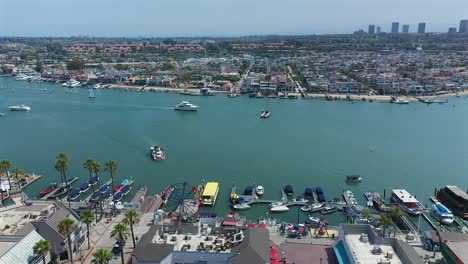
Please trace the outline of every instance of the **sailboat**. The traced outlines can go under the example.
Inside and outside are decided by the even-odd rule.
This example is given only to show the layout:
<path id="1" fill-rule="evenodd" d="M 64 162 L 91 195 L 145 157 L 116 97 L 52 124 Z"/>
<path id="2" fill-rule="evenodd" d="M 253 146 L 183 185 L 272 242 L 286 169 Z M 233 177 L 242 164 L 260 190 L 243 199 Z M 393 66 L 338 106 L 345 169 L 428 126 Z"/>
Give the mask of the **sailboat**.
<path id="1" fill-rule="evenodd" d="M 90 88 L 88 89 L 89 91 L 89 98 L 95 98 L 94 90 Z"/>

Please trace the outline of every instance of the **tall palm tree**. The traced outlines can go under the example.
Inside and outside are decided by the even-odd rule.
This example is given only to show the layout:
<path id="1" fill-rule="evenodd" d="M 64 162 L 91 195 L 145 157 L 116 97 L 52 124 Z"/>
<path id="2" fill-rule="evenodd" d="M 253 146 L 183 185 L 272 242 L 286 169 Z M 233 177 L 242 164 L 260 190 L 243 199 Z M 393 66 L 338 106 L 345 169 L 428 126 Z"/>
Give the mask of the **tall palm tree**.
<path id="1" fill-rule="evenodd" d="M 93 173 L 96 175 L 98 175 L 101 171 L 101 166 L 98 162 L 94 161 L 92 168 Z M 97 207 L 98 203 L 101 210 L 101 219 L 103 214 L 102 210 L 102 206 L 99 200 L 98 199 L 96 206 L 96 214 L 97 216 Z M 98 183 L 98 188 L 96 189 L 100 190 L 100 182 L 98 179 L 97 185 Z M 97 221 L 97 217 L 96 216 L 96 221 Z"/>
<path id="2" fill-rule="evenodd" d="M 73 264 L 73 254 L 71 240 L 71 235 L 77 228 L 76 224 L 75 223 L 72 219 L 68 218 L 64 218 L 58 225 L 59 232 L 63 235 L 67 236 L 68 245 L 69 251 L 69 257 L 71 264 Z"/>
<path id="3" fill-rule="evenodd" d="M 111 178 L 111 183 L 112 197 L 112 201 L 114 201 L 114 179 L 113 174 L 116 172 L 117 168 L 117 164 L 115 161 L 111 160 L 110 160 L 105 163 L 105 170 L 110 172 Z M 115 201 L 113 204 L 112 215 L 115 216 Z"/>
<path id="4" fill-rule="evenodd" d="M 0 168 L 3 172 L 4 170 L 5 175 L 7 175 L 7 177 L 9 185 L 9 189 L 8 191 L 12 190 L 11 189 L 11 184 L 10 177 L 8 173 L 8 171 L 11 166 L 11 162 L 8 160 L 2 160 L 0 163 Z"/>
<path id="5" fill-rule="evenodd" d="M 57 159 L 55 167 L 57 171 L 59 171 L 63 179 L 62 179 L 65 184 L 66 190 L 67 188 L 68 205 L 69 209 L 71 207 L 70 198 L 69 200 L 70 196 L 69 182 L 66 176 L 66 173 L 68 169 L 68 163 L 69 159 L 66 153 L 59 153 L 57 157 Z"/>
<path id="6" fill-rule="evenodd" d="M 110 260 L 111 260 L 113 256 L 112 253 L 105 249 L 98 249 L 91 255 L 93 256 L 93 260 L 90 262 L 93 264 L 108 264 Z"/>
<path id="7" fill-rule="evenodd" d="M 18 168 L 14 168 L 12 171 L 15 175 L 18 191 L 19 193 L 21 190 L 21 188 L 19 179 L 18 175 L 20 174 L 24 174 L 24 171 L 22 169 Z"/>
<path id="8" fill-rule="evenodd" d="M 362 212 L 362 217 L 364 217 L 369 223 L 374 217 L 374 216 L 370 211 L 369 209 L 364 209 Z"/>
<path id="9" fill-rule="evenodd" d="M 380 214 L 380 218 L 379 221 L 383 226 L 382 230 L 383 232 L 383 236 L 385 236 L 385 232 L 388 226 L 389 226 L 393 223 L 392 219 L 384 214 Z"/>
<path id="10" fill-rule="evenodd" d="M 45 258 L 47 254 L 51 249 L 51 245 L 50 241 L 46 240 L 38 240 L 33 247 L 33 251 L 35 256 L 38 256 L 42 258 L 42 260 L 43 264 L 46 264 L 46 260 Z"/>
<path id="11" fill-rule="evenodd" d="M 95 161 L 91 159 L 87 159 L 83 164 L 83 167 L 89 171 L 89 177 L 91 181 L 93 170 L 93 168 Z"/>
<path id="12" fill-rule="evenodd" d="M 125 263 L 124 261 L 123 244 L 125 243 L 127 235 L 129 234 L 127 225 L 126 225 L 122 223 L 119 223 L 115 225 L 113 230 L 111 232 L 111 237 L 113 237 L 117 239 L 120 243 L 121 251 L 120 249 L 121 259 L 122 264 Z"/>
<path id="13" fill-rule="evenodd" d="M 397 222 L 400 217 L 401 215 L 402 217 L 403 213 L 399 207 L 392 207 L 389 214 L 391 218 L 394 222 Z"/>
<path id="14" fill-rule="evenodd" d="M 85 224 L 86 224 L 87 230 L 88 250 L 89 248 L 90 250 L 90 238 L 89 240 L 90 234 L 90 225 L 95 219 L 95 215 L 92 211 L 88 210 L 81 212 L 80 221 Z"/>
<path id="15" fill-rule="evenodd" d="M 140 217 L 140 213 L 138 211 L 134 210 L 130 210 L 125 213 L 124 223 L 130 226 L 131 233 L 133 242 L 133 249 L 136 246 L 134 232 L 133 227 L 134 223 L 139 222 Z"/>

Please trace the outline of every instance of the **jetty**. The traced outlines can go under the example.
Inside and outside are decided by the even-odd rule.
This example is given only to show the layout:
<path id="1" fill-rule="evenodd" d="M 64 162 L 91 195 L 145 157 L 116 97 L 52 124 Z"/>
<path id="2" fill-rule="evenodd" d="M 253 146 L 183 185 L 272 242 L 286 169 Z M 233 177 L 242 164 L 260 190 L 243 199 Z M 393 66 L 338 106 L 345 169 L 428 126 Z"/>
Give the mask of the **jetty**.
<path id="1" fill-rule="evenodd" d="M 89 194 L 84 200 L 85 202 L 89 202 L 91 198 L 93 193 Z M 99 186 L 107 185 L 110 185 L 112 183 L 112 179 L 111 179 L 107 181 L 103 184 Z"/>
<path id="2" fill-rule="evenodd" d="M 240 195 L 236 193 L 237 189 L 235 185 L 232 186 L 230 198 L 231 200 L 238 199 L 242 199 L 244 203 L 249 205 L 256 204 L 270 204 L 274 203 L 283 205 L 288 207 L 291 206 L 302 206 L 305 204 L 304 201 L 289 201 L 287 195 L 284 191 L 285 190 L 281 189 L 281 200 L 259 199 L 256 195 L 254 190 L 251 195 Z M 255 189 L 254 186 L 253 189 Z"/>
<path id="3" fill-rule="evenodd" d="M 373 204 L 379 211 L 384 212 L 388 212 L 390 211 L 390 207 L 388 206 L 387 205 L 384 200 L 383 200 L 378 192 L 374 192 L 373 195 Z"/>
<path id="4" fill-rule="evenodd" d="M 15 174 L 12 174 L 8 173 L 8 175 L 4 174 L 1 174 L 0 179 L 2 182 L 7 181 L 8 176 L 10 177 L 10 181 L 12 186 L 10 186 L 11 194 L 21 193 L 23 190 L 36 181 L 42 178 L 42 176 L 41 175 L 31 174 L 18 174 L 17 178 Z M 0 199 L 0 203 L 6 200 L 10 197 L 9 193 L 5 193 Z M 20 186 L 18 190 L 18 181 Z"/>
<path id="5" fill-rule="evenodd" d="M 353 204 L 347 192 L 346 191 L 342 194 L 343 196 L 347 206 L 352 207 L 353 207 Z"/>
<path id="6" fill-rule="evenodd" d="M 61 185 L 60 187 L 46 195 L 41 198 L 42 200 L 53 199 L 65 194 L 70 190 L 66 190 L 66 191 L 62 193 L 58 192 L 61 191 L 68 186 L 64 183 L 59 184 Z M 75 176 L 68 181 L 68 185 L 71 186 L 74 182 L 78 180 L 78 177 Z"/>

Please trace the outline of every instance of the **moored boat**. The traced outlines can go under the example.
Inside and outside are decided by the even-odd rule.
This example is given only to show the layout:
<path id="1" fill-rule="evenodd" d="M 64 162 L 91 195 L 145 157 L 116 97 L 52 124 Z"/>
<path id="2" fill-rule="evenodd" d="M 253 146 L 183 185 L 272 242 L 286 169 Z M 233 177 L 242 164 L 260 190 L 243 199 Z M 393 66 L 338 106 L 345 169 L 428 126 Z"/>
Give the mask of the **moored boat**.
<path id="1" fill-rule="evenodd" d="M 290 196 L 293 195 L 294 192 L 293 189 L 292 185 L 286 185 L 284 188 L 284 193 L 285 191 L 286 195 Z"/>
<path id="2" fill-rule="evenodd" d="M 430 212 L 431 216 L 441 223 L 448 225 L 452 224 L 454 220 L 454 217 L 452 213 L 449 209 L 439 202 L 437 202 L 431 206 Z"/>
<path id="3" fill-rule="evenodd" d="M 204 187 L 203 193 L 201 197 L 201 203 L 204 205 L 209 205 L 214 206 L 216 201 L 219 190 L 219 183 L 217 182 L 208 182 Z"/>
<path id="4" fill-rule="evenodd" d="M 309 199 L 312 198 L 313 198 L 313 188 L 309 187 L 306 187 L 304 193 L 304 197 Z"/>
<path id="5" fill-rule="evenodd" d="M 253 190 L 254 190 L 253 186 L 246 186 L 246 188 L 244 190 L 244 195 L 249 195 L 247 196 L 253 195 Z"/>
<path id="6" fill-rule="evenodd" d="M 326 201 L 324 193 L 321 187 L 317 187 L 316 186 L 315 191 L 317 195 L 318 202 L 322 202 L 321 203 Z"/>
<path id="7" fill-rule="evenodd" d="M 78 188 L 74 190 L 70 193 L 69 198 L 69 200 L 72 201 L 76 200 L 80 195 L 82 193 L 80 188 Z"/>
<path id="8" fill-rule="evenodd" d="M 99 176 L 97 175 L 93 176 L 89 181 L 89 183 L 92 185 L 96 185 L 94 184 L 98 183 L 99 179 Z"/>
<path id="9" fill-rule="evenodd" d="M 38 193 L 42 196 L 44 196 L 58 189 L 60 187 L 55 183 L 53 183 L 46 188 L 39 192 L 41 193 Z"/>
<path id="10" fill-rule="evenodd" d="M 311 209 L 311 205 L 307 204 L 306 204 L 300 208 L 301 210 L 301 211 L 305 212 L 309 212 Z"/>
<path id="11" fill-rule="evenodd" d="M 99 199 L 100 195 L 100 191 L 98 190 L 97 190 L 91 195 L 90 200 L 91 201 L 97 201 L 95 200 Z"/>
<path id="12" fill-rule="evenodd" d="M 324 207 L 323 208 L 320 212 L 322 213 L 320 214 L 328 214 L 338 211 L 338 208 L 334 205 L 328 205 Z"/>
<path id="13" fill-rule="evenodd" d="M 89 189 L 91 185 L 90 186 L 89 182 L 84 182 L 86 183 L 83 183 L 80 187 L 81 192 L 86 192 L 88 189 L 89 191 Z"/>
<path id="14" fill-rule="evenodd" d="M 126 185 L 119 191 L 122 192 L 123 195 L 125 195 L 129 193 L 131 189 L 131 186 L 130 185 Z"/>
<path id="15" fill-rule="evenodd" d="M 156 146 L 151 147 L 150 150 L 150 154 L 153 160 L 164 160 L 165 158 L 165 153 L 164 149 L 160 146 L 154 145 Z"/>
<path id="16" fill-rule="evenodd" d="M 110 188 L 109 185 L 105 184 L 106 185 L 101 186 L 100 191 L 102 194 L 106 193 L 109 189 Z"/>
<path id="17" fill-rule="evenodd" d="M 239 204 L 234 204 L 232 207 L 237 210 L 245 210 L 251 208 L 251 206 L 249 204 L 245 203 L 237 203 Z"/>
<path id="18" fill-rule="evenodd" d="M 256 186 L 255 191 L 258 196 L 260 196 L 264 194 L 264 187 L 262 186 Z"/>
<path id="19" fill-rule="evenodd" d="M 396 203 L 402 205 L 404 209 L 408 214 L 413 215 L 419 215 L 423 209 L 423 207 L 417 199 L 412 195 L 405 190 L 403 189 L 393 189 L 392 192 L 391 200 Z"/>
<path id="20" fill-rule="evenodd" d="M 289 208 L 287 206 L 283 205 L 280 205 L 276 206 L 270 207 L 270 211 L 273 212 L 284 212 L 289 211 Z"/>
<path id="21" fill-rule="evenodd" d="M 408 100 L 404 100 L 397 97 L 392 97 L 390 101 L 390 103 L 399 104 L 409 104 L 409 101 Z"/>
<path id="22" fill-rule="evenodd" d="M 114 188 L 114 192 L 116 192 L 121 191 L 119 190 L 123 188 L 123 185 L 120 184 L 118 185 Z"/>
<path id="23" fill-rule="evenodd" d="M 123 198 L 123 194 L 121 192 L 117 192 L 115 193 L 114 194 L 114 201 L 119 201 Z"/>
<path id="24" fill-rule="evenodd" d="M 303 205 L 307 204 L 308 200 L 303 198 L 304 197 L 299 197 L 292 199 L 292 203 L 296 204 L 297 205 Z"/>
<path id="25" fill-rule="evenodd" d="M 336 197 L 334 198 L 328 202 L 329 204 L 342 205 L 346 205 L 346 202 L 342 200 L 340 200 L 340 199 Z"/>

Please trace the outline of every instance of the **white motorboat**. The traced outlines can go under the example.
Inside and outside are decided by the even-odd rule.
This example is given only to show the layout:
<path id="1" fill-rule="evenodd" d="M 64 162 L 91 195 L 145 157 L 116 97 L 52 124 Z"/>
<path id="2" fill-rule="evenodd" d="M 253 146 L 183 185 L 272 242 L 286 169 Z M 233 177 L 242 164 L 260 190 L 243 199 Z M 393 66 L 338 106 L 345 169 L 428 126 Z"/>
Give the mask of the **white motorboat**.
<path id="1" fill-rule="evenodd" d="M 409 104 L 409 101 L 408 100 L 404 100 L 396 97 L 391 97 L 393 98 L 389 101 L 392 103 L 397 104 Z"/>
<path id="2" fill-rule="evenodd" d="M 437 202 L 431 206 L 430 213 L 432 217 L 433 217 L 440 222 L 446 225 L 449 225 L 453 223 L 454 219 L 454 217 L 452 213 L 449 209 L 439 202 Z"/>
<path id="3" fill-rule="evenodd" d="M 233 208 L 237 210 L 242 210 L 249 209 L 251 206 L 249 204 L 245 203 L 239 203 L 241 204 L 237 204 L 233 205 Z"/>
<path id="4" fill-rule="evenodd" d="M 0 113 L 0 117 L 2 117 L 6 115 L 4 113 Z"/>
<path id="5" fill-rule="evenodd" d="M 264 194 L 264 187 L 262 186 L 256 186 L 255 191 L 258 196 L 260 196 Z"/>
<path id="6" fill-rule="evenodd" d="M 411 215 L 420 215 L 423 209 L 423 207 L 419 201 L 412 195 L 410 193 L 403 189 L 394 189 L 393 191 L 392 189 L 392 194 L 391 199 L 393 202 L 401 204 L 406 212 Z"/>
<path id="7" fill-rule="evenodd" d="M 174 110 L 181 111 L 196 111 L 198 110 L 199 106 L 192 104 L 187 101 L 182 101 L 174 107 Z"/>
<path id="8" fill-rule="evenodd" d="M 150 154 L 153 160 L 164 160 L 165 158 L 165 152 L 164 150 L 161 146 L 157 146 L 157 145 L 150 148 Z"/>
<path id="9" fill-rule="evenodd" d="M 266 110 L 261 110 L 260 117 L 261 118 L 266 118 L 270 117 L 271 113 L 270 111 Z"/>
<path id="10" fill-rule="evenodd" d="M 281 202 L 277 201 L 279 202 L 274 202 L 270 203 L 269 207 L 272 208 L 272 207 L 281 206 L 285 204 L 284 202 Z"/>
<path id="11" fill-rule="evenodd" d="M 310 208 L 310 212 L 313 212 L 321 210 L 324 206 L 325 205 L 321 203 L 319 204 L 315 204 L 315 203 L 311 205 Z"/>
<path id="12" fill-rule="evenodd" d="M 283 205 L 278 205 L 280 206 L 274 206 L 270 208 L 270 211 L 273 212 L 284 212 L 289 211 L 289 208 L 287 206 Z"/>
<path id="13" fill-rule="evenodd" d="M 25 105 L 19 105 L 15 106 L 11 106 L 8 108 L 12 111 L 29 111 L 32 109 L 29 106 Z"/>
<path id="14" fill-rule="evenodd" d="M 27 81 L 33 77 L 24 74 L 20 73 L 21 74 L 18 74 L 16 78 L 15 79 L 15 80 L 20 81 Z"/>
<path id="15" fill-rule="evenodd" d="M 300 197 L 292 199 L 292 202 L 295 204 L 299 205 L 303 205 L 307 204 L 308 200 L 303 198 L 304 197 Z"/>
<path id="16" fill-rule="evenodd" d="M 65 83 L 62 84 L 62 86 L 69 87 L 71 88 L 80 86 L 81 83 L 79 81 L 72 79 L 71 79 Z"/>
<path id="17" fill-rule="evenodd" d="M 98 82 L 98 84 L 95 84 L 93 87 L 93 89 L 97 89 L 101 88 L 101 86 Z"/>
<path id="18" fill-rule="evenodd" d="M 311 210 L 311 206 L 308 204 L 305 205 L 300 208 L 301 210 L 301 211 L 305 212 L 309 212 Z"/>

